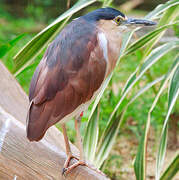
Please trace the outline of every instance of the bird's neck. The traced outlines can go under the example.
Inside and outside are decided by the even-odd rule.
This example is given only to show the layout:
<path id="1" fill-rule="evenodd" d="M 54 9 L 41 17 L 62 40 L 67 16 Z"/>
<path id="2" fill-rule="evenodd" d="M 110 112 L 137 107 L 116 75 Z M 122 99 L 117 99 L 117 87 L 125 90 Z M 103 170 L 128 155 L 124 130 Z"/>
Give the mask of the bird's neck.
<path id="1" fill-rule="evenodd" d="M 120 28 L 119 30 L 119 26 L 115 26 L 117 25 L 112 22 L 113 21 L 100 20 L 97 27 L 98 27 L 99 31 L 100 32 L 104 33 L 104 34 L 106 38 L 108 43 L 107 42 L 108 59 L 108 64 L 107 75 L 109 75 L 113 70 L 115 66 L 119 56 L 121 46 L 122 38 L 122 34 L 123 32 Z"/>

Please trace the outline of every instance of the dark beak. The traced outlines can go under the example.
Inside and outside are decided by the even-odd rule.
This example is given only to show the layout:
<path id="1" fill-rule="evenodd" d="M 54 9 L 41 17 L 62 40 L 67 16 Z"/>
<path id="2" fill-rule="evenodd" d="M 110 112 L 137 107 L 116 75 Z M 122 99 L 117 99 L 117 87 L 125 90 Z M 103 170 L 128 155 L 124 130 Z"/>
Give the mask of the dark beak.
<path id="1" fill-rule="evenodd" d="M 152 21 L 141 19 L 128 18 L 125 22 L 126 25 L 137 25 L 152 26 L 157 24 L 157 23 Z"/>

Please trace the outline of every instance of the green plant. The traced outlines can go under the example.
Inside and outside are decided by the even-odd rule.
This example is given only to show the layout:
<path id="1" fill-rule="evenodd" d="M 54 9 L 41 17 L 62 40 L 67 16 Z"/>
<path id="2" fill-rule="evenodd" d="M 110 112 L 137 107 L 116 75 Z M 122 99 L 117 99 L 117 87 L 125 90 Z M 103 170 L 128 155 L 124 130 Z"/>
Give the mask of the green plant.
<path id="1" fill-rule="evenodd" d="M 167 125 L 170 114 L 173 108 L 179 93 L 179 85 L 177 80 L 179 68 L 179 60 L 178 55 L 167 73 L 155 79 L 151 76 L 151 68 L 165 55 L 179 46 L 179 41 L 175 41 L 166 43 L 155 48 L 155 46 L 166 30 L 178 25 L 179 23 L 176 19 L 179 14 L 179 4 L 178 0 L 171 0 L 164 4 L 159 6 L 146 16 L 147 19 L 160 19 L 157 28 L 133 43 L 129 45 L 130 40 L 133 34 L 138 28 L 128 33 L 124 34 L 122 46 L 119 59 L 117 63 L 116 70 L 107 78 L 103 88 L 93 105 L 91 112 L 89 116 L 84 138 L 85 140 L 84 147 L 87 156 L 99 169 L 108 156 L 115 141 L 115 139 L 122 125 L 125 125 L 125 114 L 129 106 L 140 96 L 146 91 L 151 89 L 157 95 L 148 113 L 148 117 L 145 123 L 142 136 L 140 138 L 140 142 L 134 166 L 135 173 L 138 180 L 142 180 L 146 178 L 146 169 L 147 143 L 149 130 L 151 122 L 151 116 L 154 109 L 161 95 L 164 91 L 166 86 L 169 86 L 168 97 L 168 110 L 167 115 L 163 123 L 160 140 L 160 143 L 157 156 L 156 171 L 156 179 L 161 179 L 168 176 L 173 176 L 176 172 L 176 160 L 174 160 L 164 174 L 165 175 L 160 176 L 166 149 L 167 131 Z M 81 0 L 72 7 L 46 28 L 34 37 L 15 57 L 15 63 L 16 65 L 13 72 L 15 76 L 22 74 L 27 70 L 34 59 L 42 51 L 70 19 L 71 15 L 86 6 L 97 1 L 98 0 Z M 100 107 L 96 108 L 102 96 L 108 85 L 110 86 L 111 78 L 114 77 L 121 59 L 123 60 L 133 53 L 137 53 L 138 58 L 140 61 L 135 71 L 129 77 L 118 99 L 113 108 L 106 126 L 102 132 L 99 132 L 99 121 Z M 144 76 L 146 77 L 147 81 L 142 87 L 138 86 Z M 132 95 L 133 88 L 137 88 L 137 93 Z M 102 5 L 108 5 L 109 1 L 104 1 Z M 158 89 L 155 85 L 160 83 L 160 88 Z M 33 65 L 35 68 L 36 64 Z"/>
<path id="2" fill-rule="evenodd" d="M 5 57 L 6 52 L 7 54 L 9 50 L 10 52 L 11 48 L 13 48 L 17 43 L 17 42 L 25 36 L 25 34 L 22 34 L 18 36 L 12 40 L 7 43 L 4 43 L 0 45 L 0 57 L 1 59 L 4 55 Z"/>
<path id="3" fill-rule="evenodd" d="M 144 74 L 149 78 L 150 72 L 150 68 L 163 56 L 170 51 L 174 49 L 179 46 L 179 42 L 170 42 L 156 48 L 153 48 L 154 46 L 162 36 L 167 28 L 172 26 L 178 24 L 175 20 L 178 15 L 178 11 L 179 9 L 177 1 L 171 1 L 163 5 L 161 5 L 148 15 L 145 17 L 153 19 L 157 17 L 157 15 L 163 13 L 162 17 L 160 19 L 157 29 L 142 37 L 136 42 L 131 45 L 124 51 L 122 56 L 124 57 L 128 54 L 133 52 L 142 47 L 145 46 L 144 52 L 141 57 L 141 61 L 139 65 L 136 69 L 131 75 L 126 84 L 124 88 L 119 101 L 113 111 L 111 115 L 108 123 L 99 142 L 98 146 L 90 149 L 92 154 L 97 151 L 96 156 L 94 161 L 97 167 L 100 167 L 108 155 L 118 131 L 124 118 L 124 115 L 129 105 L 139 96 L 151 87 L 155 87 L 154 85 L 164 79 L 165 85 L 167 84 L 168 80 L 172 78 L 179 67 L 179 62 L 177 57 L 174 64 L 170 70 L 166 75 L 159 78 L 151 82 L 146 84 L 143 88 L 139 89 L 139 91 L 135 96 L 130 98 L 126 98 L 126 95 L 132 90 L 133 86 L 139 83 Z M 157 96 L 148 114 L 148 118 L 146 122 L 146 126 L 143 134 L 141 138 L 140 143 L 137 154 L 134 167 L 137 180 L 138 179 L 145 179 L 146 168 L 146 160 L 147 142 L 148 134 L 150 126 L 150 117 L 153 110 L 159 97 L 164 90 L 162 87 L 157 94 Z M 168 106 L 170 110 L 167 115 L 163 128 L 157 158 L 156 179 L 159 179 L 165 153 L 166 147 L 166 131 L 166 127 L 167 121 L 172 109 L 178 95 L 179 86 L 175 81 L 169 85 L 175 86 L 175 93 L 169 93 L 169 97 L 171 97 L 172 105 L 171 102 Z M 90 123 L 95 122 L 89 119 L 87 129 L 91 127 Z M 125 101 L 127 101 L 124 106 L 121 104 Z M 88 152 L 88 157 L 91 157 L 89 151 L 85 151 Z M 99 103 L 97 98 L 95 105 Z M 126 42 L 124 37 L 123 45 Z M 85 141 L 87 144 L 92 142 Z M 130 37 L 131 34 L 128 34 L 127 37 Z M 86 134 L 87 138 L 90 134 Z M 86 133 L 91 132 L 87 130 Z M 89 147 L 85 145 L 87 149 Z M 95 110 L 95 108 L 91 111 Z"/>

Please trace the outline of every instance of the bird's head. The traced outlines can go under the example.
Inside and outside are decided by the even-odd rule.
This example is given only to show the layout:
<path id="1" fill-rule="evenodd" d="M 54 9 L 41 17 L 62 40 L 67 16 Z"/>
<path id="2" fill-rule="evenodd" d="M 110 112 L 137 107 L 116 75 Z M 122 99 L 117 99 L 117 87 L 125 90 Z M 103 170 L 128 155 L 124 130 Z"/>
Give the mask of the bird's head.
<path id="1" fill-rule="evenodd" d="M 126 16 L 121 12 L 113 8 L 108 7 L 106 8 L 101 8 L 96 10 L 89 13 L 84 16 L 83 16 L 86 20 L 94 23 L 105 22 L 106 22 L 106 26 L 114 26 L 114 25 L 119 28 L 122 28 L 129 29 L 133 28 L 137 26 L 152 26 L 157 24 L 155 22 L 143 19 L 128 18 L 127 16 Z"/>

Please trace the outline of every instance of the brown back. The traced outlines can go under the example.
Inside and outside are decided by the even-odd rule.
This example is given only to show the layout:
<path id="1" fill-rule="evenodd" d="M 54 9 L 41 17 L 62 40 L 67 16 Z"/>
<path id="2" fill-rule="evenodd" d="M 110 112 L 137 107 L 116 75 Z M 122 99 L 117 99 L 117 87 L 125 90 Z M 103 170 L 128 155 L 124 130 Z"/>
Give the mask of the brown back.
<path id="1" fill-rule="evenodd" d="M 47 129 L 75 110 L 79 105 L 90 100 L 94 93 L 101 85 L 104 79 L 107 65 L 105 60 L 97 38 L 97 28 L 83 19 L 80 18 L 71 22 L 57 37 L 49 46 L 43 58 L 37 68 L 32 79 L 30 88 L 29 99 L 31 103 L 29 109 L 27 120 L 27 137 L 31 140 L 40 140 L 44 135 Z"/>

